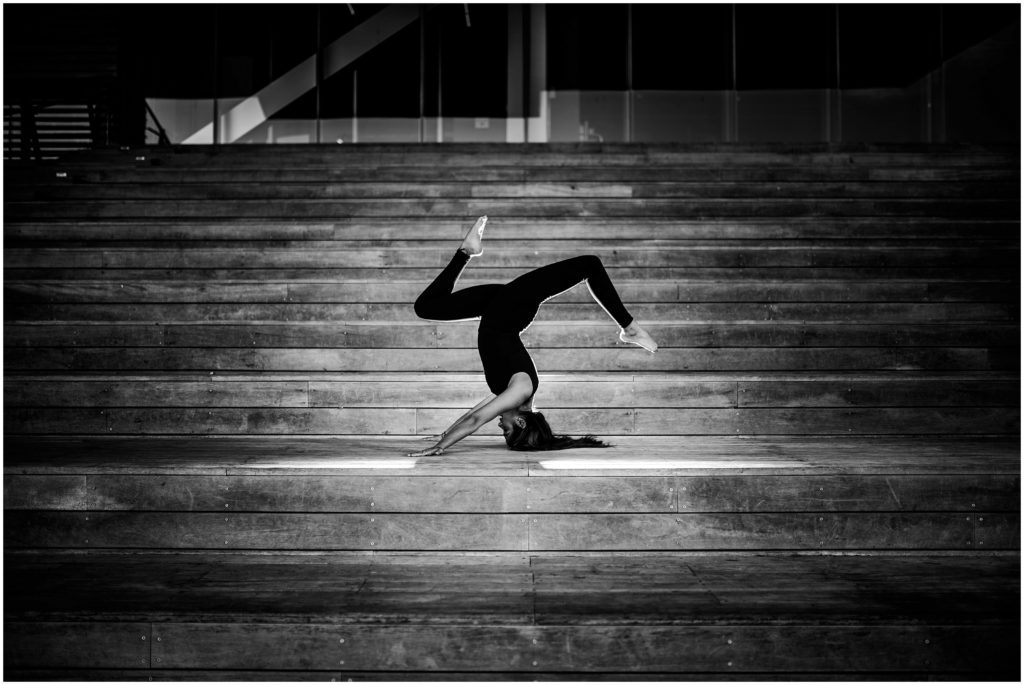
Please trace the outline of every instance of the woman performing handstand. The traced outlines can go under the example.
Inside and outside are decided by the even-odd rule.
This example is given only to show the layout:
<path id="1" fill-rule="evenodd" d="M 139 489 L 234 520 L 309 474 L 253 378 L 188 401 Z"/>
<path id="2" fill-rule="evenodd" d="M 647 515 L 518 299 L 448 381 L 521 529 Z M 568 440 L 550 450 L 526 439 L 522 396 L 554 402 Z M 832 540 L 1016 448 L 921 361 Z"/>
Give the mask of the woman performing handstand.
<path id="1" fill-rule="evenodd" d="M 658 346 L 625 309 L 599 258 L 592 255 L 580 256 L 544 266 L 522 275 L 505 285 L 495 284 L 479 285 L 453 292 L 456 282 L 471 258 L 482 254 L 482 238 L 487 216 L 478 219 L 447 266 L 415 301 L 415 313 L 423 319 L 449 321 L 479 318 L 478 346 L 487 384 L 492 393 L 456 421 L 443 433 L 435 446 L 409 455 L 414 456 L 437 455 L 497 417 L 509 448 L 515 450 L 555 450 L 576 447 L 603 447 L 608 446 L 592 436 L 577 438 L 554 435 L 542 414 L 533 410 L 533 399 L 539 384 L 536 368 L 519 335 L 531 324 L 541 304 L 585 280 L 593 297 L 621 328 L 620 339 L 655 353 Z"/>

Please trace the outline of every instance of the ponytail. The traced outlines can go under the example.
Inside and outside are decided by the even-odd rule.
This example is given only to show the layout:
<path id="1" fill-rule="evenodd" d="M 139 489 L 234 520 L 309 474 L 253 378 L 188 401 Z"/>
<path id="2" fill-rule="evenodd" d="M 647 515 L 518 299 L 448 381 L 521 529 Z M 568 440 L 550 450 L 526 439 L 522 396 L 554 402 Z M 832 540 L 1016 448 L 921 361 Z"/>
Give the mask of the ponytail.
<path id="1" fill-rule="evenodd" d="M 519 415 L 526 423 L 525 428 L 514 425 L 512 430 L 506 439 L 509 448 L 516 451 L 549 451 L 576 448 L 603 448 L 612 446 L 590 435 L 586 435 L 579 438 L 564 435 L 554 435 L 542 413 L 536 412 L 523 412 Z"/>

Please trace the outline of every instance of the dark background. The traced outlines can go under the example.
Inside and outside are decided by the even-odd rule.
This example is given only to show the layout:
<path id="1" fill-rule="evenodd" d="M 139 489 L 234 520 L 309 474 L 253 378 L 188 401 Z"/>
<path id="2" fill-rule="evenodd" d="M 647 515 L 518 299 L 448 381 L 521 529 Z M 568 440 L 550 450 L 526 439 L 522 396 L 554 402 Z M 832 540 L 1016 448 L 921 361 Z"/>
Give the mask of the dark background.
<path id="1" fill-rule="evenodd" d="M 1019 5 L 633 5 L 552 5 L 547 5 L 547 89 L 552 90 L 700 90 L 845 89 L 907 86 L 965 49 L 1020 21 Z M 246 97 L 383 8 L 379 5 L 323 5 L 4 5 L 5 99 L 8 103 L 91 97 L 111 111 L 111 142 L 138 144 L 144 139 L 144 98 Z M 436 116 L 477 117 L 520 116 L 507 110 L 508 5 L 470 5 L 471 26 L 466 26 L 463 5 L 440 5 L 426 12 L 422 28 L 418 21 L 273 116 L 288 119 L 351 116 L 357 100 L 359 116 L 396 117 Z M 1009 130 L 1019 126 L 1019 63 L 988 71 L 992 108 L 1006 110 Z M 423 72 L 423 110 L 420 104 L 420 68 Z"/>

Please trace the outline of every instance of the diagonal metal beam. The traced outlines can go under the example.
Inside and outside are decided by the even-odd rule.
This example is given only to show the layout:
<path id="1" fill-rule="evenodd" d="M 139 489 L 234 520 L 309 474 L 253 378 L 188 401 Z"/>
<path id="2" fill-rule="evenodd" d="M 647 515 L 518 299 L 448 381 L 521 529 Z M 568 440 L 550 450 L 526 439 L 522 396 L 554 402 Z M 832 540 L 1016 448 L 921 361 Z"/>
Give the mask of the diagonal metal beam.
<path id="1" fill-rule="evenodd" d="M 233 142 L 262 124 L 271 116 L 316 86 L 316 55 L 310 57 L 253 95 L 231 108 L 220 117 L 220 129 L 225 142 Z M 327 77 L 341 70 L 416 20 L 420 18 L 420 5 L 390 5 L 325 47 L 323 53 L 323 76 Z M 184 144 L 193 144 L 212 139 L 213 125 L 212 121 L 184 140 Z"/>

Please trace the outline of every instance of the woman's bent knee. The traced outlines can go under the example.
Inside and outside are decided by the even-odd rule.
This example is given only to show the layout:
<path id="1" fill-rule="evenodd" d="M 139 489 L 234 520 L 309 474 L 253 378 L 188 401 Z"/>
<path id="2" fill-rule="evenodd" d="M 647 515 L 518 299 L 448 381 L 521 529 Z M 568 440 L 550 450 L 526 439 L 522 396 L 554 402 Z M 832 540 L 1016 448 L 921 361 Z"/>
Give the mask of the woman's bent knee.
<path id="1" fill-rule="evenodd" d="M 421 297 L 416 300 L 414 304 L 414 312 L 419 318 L 428 319 L 430 318 L 431 310 L 432 309 L 429 305 L 429 301 Z"/>

